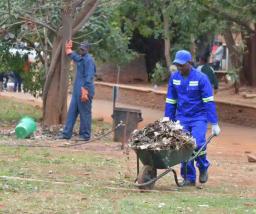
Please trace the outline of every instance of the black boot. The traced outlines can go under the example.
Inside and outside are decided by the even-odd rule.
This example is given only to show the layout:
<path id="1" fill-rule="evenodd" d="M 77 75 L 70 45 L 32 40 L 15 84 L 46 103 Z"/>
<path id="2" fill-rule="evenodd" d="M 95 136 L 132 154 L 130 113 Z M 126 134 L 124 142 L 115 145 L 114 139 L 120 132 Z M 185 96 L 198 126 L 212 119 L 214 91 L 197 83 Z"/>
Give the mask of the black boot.
<path id="1" fill-rule="evenodd" d="M 59 133 L 56 137 L 55 139 L 60 140 L 66 140 L 64 139 L 68 140 L 71 138 L 67 138 L 63 133 Z"/>
<path id="2" fill-rule="evenodd" d="M 200 183 L 206 183 L 208 180 L 208 171 L 206 170 L 202 171 L 200 171 L 199 180 Z"/>
<path id="3" fill-rule="evenodd" d="M 196 183 L 189 180 L 183 180 L 182 184 L 180 185 L 185 186 L 195 186 L 196 184 Z"/>

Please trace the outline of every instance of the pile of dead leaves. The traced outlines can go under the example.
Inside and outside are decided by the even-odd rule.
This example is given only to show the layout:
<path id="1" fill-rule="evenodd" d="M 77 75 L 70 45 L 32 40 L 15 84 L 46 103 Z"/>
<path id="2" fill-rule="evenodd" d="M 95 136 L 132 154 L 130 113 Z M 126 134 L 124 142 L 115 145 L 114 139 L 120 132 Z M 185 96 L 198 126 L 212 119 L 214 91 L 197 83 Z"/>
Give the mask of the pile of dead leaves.
<path id="1" fill-rule="evenodd" d="M 183 130 L 179 122 L 174 122 L 170 121 L 162 122 L 158 120 L 150 124 L 141 130 L 135 130 L 131 135 L 129 141 L 129 146 L 134 149 L 139 149 L 144 150 L 142 149 L 155 150 L 179 150 L 185 148 L 195 148 L 195 139 L 187 132 Z"/>

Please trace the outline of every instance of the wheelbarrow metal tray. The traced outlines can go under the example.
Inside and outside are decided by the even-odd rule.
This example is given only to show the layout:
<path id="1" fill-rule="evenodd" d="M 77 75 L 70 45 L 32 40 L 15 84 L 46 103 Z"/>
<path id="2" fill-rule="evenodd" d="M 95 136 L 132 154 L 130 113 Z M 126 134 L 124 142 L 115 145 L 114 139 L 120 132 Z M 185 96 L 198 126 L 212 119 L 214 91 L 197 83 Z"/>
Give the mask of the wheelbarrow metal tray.
<path id="1" fill-rule="evenodd" d="M 149 165 L 157 169 L 166 169 L 173 166 L 186 161 L 190 158 L 194 150 L 193 148 L 183 147 L 185 148 L 183 148 L 179 150 L 147 150 L 135 149 L 135 151 L 141 161 L 144 165 Z"/>

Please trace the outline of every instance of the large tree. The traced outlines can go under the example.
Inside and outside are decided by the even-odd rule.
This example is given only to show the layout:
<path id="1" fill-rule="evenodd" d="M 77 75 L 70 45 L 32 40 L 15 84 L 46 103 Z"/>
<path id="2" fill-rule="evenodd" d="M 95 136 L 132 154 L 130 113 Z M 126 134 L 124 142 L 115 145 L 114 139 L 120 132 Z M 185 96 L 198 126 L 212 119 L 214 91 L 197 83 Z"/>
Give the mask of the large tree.
<path id="1" fill-rule="evenodd" d="M 178 47 L 191 49 L 193 53 L 195 49 L 193 46 L 194 41 L 201 38 L 210 39 L 209 34 L 215 35 L 220 33 L 224 35 L 230 55 L 232 70 L 234 74 L 238 71 L 242 83 L 255 86 L 256 84 L 256 63 L 255 59 L 256 55 L 256 28 L 255 30 L 256 17 L 255 13 L 256 3 L 254 0 L 198 0 L 194 1 L 176 0 L 172 1 L 168 0 L 128 0 L 124 2 L 122 10 L 125 15 L 125 26 L 135 32 L 137 31 L 145 37 L 157 38 L 165 41 L 165 61 L 168 66 L 170 63 L 170 52 L 176 51 Z M 238 47 L 235 43 L 234 32 L 240 32 L 244 43 Z"/>
<path id="2" fill-rule="evenodd" d="M 47 0 L 33 1 L 31 0 L 15 1 L 8 0 L 8 3 L 1 1 L 1 14 L 4 18 L 1 24 L 2 29 L 6 30 L 7 32 L 14 31 L 18 39 L 33 45 L 36 39 L 42 45 L 45 57 L 41 59 L 45 66 L 46 74 L 43 92 L 43 119 L 45 125 L 59 124 L 64 122 L 66 118 L 67 104 L 68 74 L 68 60 L 65 54 L 64 46 L 66 41 L 70 39 L 83 27 L 95 10 L 99 2 L 98 0 L 73 0 L 53 1 Z M 50 60 L 48 63 L 48 58 L 50 55 Z"/>
<path id="3" fill-rule="evenodd" d="M 43 121 L 45 125 L 59 124 L 65 121 L 67 106 L 68 72 L 68 60 L 64 52 L 64 45 L 67 40 L 72 38 L 74 42 L 74 50 L 78 43 L 86 39 L 93 43 L 92 49 L 97 60 L 104 61 L 112 59 L 119 61 L 129 61 L 132 55 L 128 48 L 128 37 L 122 33 L 120 25 L 121 25 L 118 10 L 119 1 L 109 0 L 58 0 L 53 2 L 49 0 L 32 1 L 32 0 L 10 0 L 7 2 L 0 2 L 0 14 L 3 19 L 0 26 L 2 36 L 10 43 L 25 41 L 31 46 L 37 50 L 40 58 L 40 60 L 45 72 L 43 96 Z M 10 33 L 16 36 L 11 39 L 7 38 Z M 36 47 L 34 46 L 35 42 L 40 44 Z M 43 55 L 39 54 L 43 52 Z"/>
<path id="4" fill-rule="evenodd" d="M 255 62 L 256 54 L 256 2 L 253 0 L 234 0 L 230 1 L 228 0 L 224 1 L 220 0 L 198 0 L 199 5 L 202 10 L 206 11 L 210 14 L 216 19 L 223 24 L 224 28 L 221 30 L 224 36 L 228 47 L 230 52 L 230 57 L 232 66 L 235 72 L 239 74 L 241 82 L 248 85 L 256 86 L 256 60 Z M 237 46 L 235 42 L 234 36 L 234 32 L 241 34 L 243 42 L 242 47 Z"/>
<path id="5" fill-rule="evenodd" d="M 128 29 L 132 32 L 137 32 L 145 38 L 153 38 L 161 40 L 164 42 L 164 53 L 166 66 L 169 67 L 171 63 L 172 54 L 181 48 L 184 49 L 191 49 L 194 53 L 194 41 L 200 36 L 210 32 L 214 33 L 216 28 L 216 24 L 215 20 L 212 20 L 207 13 L 199 9 L 197 2 L 193 1 L 179 0 L 172 1 L 168 0 L 147 0 L 143 1 L 137 0 L 125 0 L 121 9 L 122 13 L 125 14 L 123 22 L 124 22 L 124 29 Z"/>

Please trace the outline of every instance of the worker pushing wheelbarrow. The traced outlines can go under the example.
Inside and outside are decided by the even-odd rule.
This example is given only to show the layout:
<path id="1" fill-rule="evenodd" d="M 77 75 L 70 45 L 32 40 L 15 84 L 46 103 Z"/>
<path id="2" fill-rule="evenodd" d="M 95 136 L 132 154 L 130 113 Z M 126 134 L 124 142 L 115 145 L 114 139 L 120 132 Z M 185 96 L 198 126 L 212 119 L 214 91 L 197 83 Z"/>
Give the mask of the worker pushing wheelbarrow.
<path id="1" fill-rule="evenodd" d="M 196 161 L 196 165 L 199 170 L 199 183 L 206 183 L 208 179 L 208 168 L 210 164 L 207 158 L 205 142 L 206 142 L 206 135 L 208 124 L 211 124 L 212 134 L 216 136 L 220 134 L 220 128 L 218 124 L 218 120 L 216 108 L 214 100 L 214 95 L 212 86 L 207 76 L 193 67 L 193 61 L 191 53 L 186 50 L 180 50 L 176 52 L 173 64 L 177 66 L 177 71 L 173 72 L 170 76 L 166 98 L 164 117 L 165 120 L 179 121 L 185 131 L 187 131 L 195 138 L 197 151 L 203 147 L 201 154 L 191 161 L 181 163 L 181 175 L 184 179 L 184 185 L 195 185 L 196 181 L 196 169 L 194 165 L 194 160 Z"/>
<path id="2" fill-rule="evenodd" d="M 137 156 L 137 177 L 135 183 L 135 185 L 141 189 L 152 189 L 156 181 L 171 172 L 172 172 L 174 176 L 175 182 L 179 187 L 186 185 L 184 182 L 179 182 L 178 180 L 176 171 L 172 167 L 178 164 L 183 163 L 185 164 L 195 159 L 202 154 L 202 152 L 214 136 L 215 135 L 211 135 L 205 143 L 199 150 L 195 150 L 196 147 L 195 140 L 190 134 L 183 130 L 179 123 L 179 122 L 166 121 L 166 122 L 157 121 L 152 124 L 150 124 L 142 130 L 137 130 L 131 135 L 130 142 L 130 147 L 133 148 Z M 164 172 L 157 176 L 157 169 L 166 169 Z M 141 171 L 139 164 L 140 160 L 143 164 Z M 186 180 L 187 172 L 184 172 L 184 180 Z"/>
<path id="3" fill-rule="evenodd" d="M 137 154 L 137 166 L 139 163 L 138 159 L 140 159 L 144 165 L 143 169 L 140 173 L 138 168 L 138 176 L 136 186 L 151 188 L 155 181 L 170 171 L 174 173 L 175 179 L 178 186 L 191 186 L 196 184 L 196 170 L 194 164 L 195 159 L 199 170 L 199 183 L 206 183 L 208 179 L 208 168 L 210 164 L 206 155 L 206 145 L 212 138 L 211 136 L 207 142 L 205 138 L 209 122 L 212 128 L 212 135 L 216 136 L 220 134 L 220 128 L 218 124 L 218 119 L 214 99 L 213 89 L 207 76 L 193 67 L 193 61 L 191 53 L 186 50 L 181 50 L 176 52 L 173 64 L 177 66 L 177 71 L 172 73 L 169 80 L 163 122 L 169 123 L 169 126 L 165 126 L 166 124 L 162 122 L 162 133 L 160 135 L 157 127 L 149 128 L 149 133 L 143 133 L 137 132 L 141 135 L 136 135 L 131 137 L 131 146 Z M 171 167 L 181 162 L 181 175 L 184 179 L 182 184 L 179 183 L 175 172 Z M 167 168 L 166 172 L 157 177 L 156 169 Z M 183 128 L 177 128 L 179 125 L 173 126 L 172 121 L 179 121 Z M 190 135 L 183 135 L 180 130 L 186 130 Z M 193 155 L 193 150 L 198 151 Z"/>

